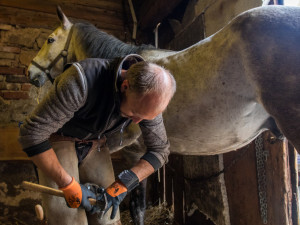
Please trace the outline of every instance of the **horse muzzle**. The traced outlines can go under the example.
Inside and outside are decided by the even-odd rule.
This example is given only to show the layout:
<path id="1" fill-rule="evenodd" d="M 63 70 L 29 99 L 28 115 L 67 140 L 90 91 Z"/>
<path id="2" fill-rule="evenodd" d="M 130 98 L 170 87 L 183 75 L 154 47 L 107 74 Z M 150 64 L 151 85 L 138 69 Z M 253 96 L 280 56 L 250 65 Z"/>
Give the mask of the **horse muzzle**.
<path id="1" fill-rule="evenodd" d="M 27 76 L 29 80 L 29 82 L 33 85 L 37 87 L 39 87 L 43 86 L 46 81 L 46 74 L 45 76 L 44 72 L 40 71 L 36 73 L 30 70 L 30 67 L 27 71 Z"/>

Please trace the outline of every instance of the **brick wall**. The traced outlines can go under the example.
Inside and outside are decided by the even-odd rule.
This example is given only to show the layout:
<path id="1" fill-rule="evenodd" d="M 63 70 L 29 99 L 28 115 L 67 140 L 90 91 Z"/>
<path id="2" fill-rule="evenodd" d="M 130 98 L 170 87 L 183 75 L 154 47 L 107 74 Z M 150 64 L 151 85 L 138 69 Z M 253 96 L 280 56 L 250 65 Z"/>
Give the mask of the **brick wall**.
<path id="1" fill-rule="evenodd" d="M 52 31 L 47 29 L 43 29 L 26 27 L 21 27 L 16 25 L 12 25 L 0 23 L 0 125 L 11 124 L 16 124 L 24 119 L 24 118 L 34 107 L 37 103 L 36 99 L 38 95 L 38 89 L 30 84 L 26 76 L 26 70 L 32 59 L 37 53 L 47 37 Z"/>

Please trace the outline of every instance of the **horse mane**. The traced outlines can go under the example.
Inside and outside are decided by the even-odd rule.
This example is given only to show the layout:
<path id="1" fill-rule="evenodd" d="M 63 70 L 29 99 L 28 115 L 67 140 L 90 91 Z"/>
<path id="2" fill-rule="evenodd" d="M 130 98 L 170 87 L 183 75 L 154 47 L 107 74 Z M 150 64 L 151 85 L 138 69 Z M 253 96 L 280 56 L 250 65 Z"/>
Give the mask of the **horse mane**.
<path id="1" fill-rule="evenodd" d="M 149 49 L 154 49 L 154 47 L 149 45 L 145 45 L 137 46 L 125 43 L 121 41 L 113 36 L 106 33 L 100 30 L 93 25 L 88 23 L 75 23 L 74 27 L 76 31 L 76 39 L 77 43 L 81 43 L 88 57 L 93 58 L 112 58 L 125 56 L 129 54 L 135 53 L 139 54 L 142 50 Z"/>

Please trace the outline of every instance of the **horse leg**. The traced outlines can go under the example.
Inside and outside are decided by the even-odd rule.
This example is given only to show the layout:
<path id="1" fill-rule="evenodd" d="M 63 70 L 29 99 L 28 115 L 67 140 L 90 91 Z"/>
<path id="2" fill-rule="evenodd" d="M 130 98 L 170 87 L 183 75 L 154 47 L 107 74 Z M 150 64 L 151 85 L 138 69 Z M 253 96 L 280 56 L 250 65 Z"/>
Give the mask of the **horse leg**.
<path id="1" fill-rule="evenodd" d="M 300 81 L 300 66 L 299 61 L 300 53 L 299 34 L 300 24 L 298 19 L 293 20 L 293 26 L 291 26 L 284 13 L 270 21 L 270 14 L 253 12 L 244 14 L 240 18 L 238 24 L 241 40 L 241 47 L 240 52 L 246 73 L 253 84 L 259 100 L 263 105 L 266 110 L 275 120 L 279 128 L 286 138 L 293 144 L 296 149 L 300 152 L 300 91 L 299 85 Z M 291 10 L 291 13 L 296 13 L 295 11 Z"/>
<path id="2" fill-rule="evenodd" d="M 138 187 L 131 191 L 130 196 L 130 213 L 134 224 L 137 225 L 143 225 L 144 223 L 144 219 L 146 207 L 146 189 L 147 179 L 145 179 L 141 182 L 140 182 Z M 143 143 L 140 138 L 140 141 L 138 141 L 131 145 L 122 149 L 122 154 L 126 161 L 128 168 L 130 168 L 136 164 L 145 153 L 146 149 Z"/>
<path id="3" fill-rule="evenodd" d="M 138 187 L 131 191 L 130 196 L 130 213 L 134 223 L 134 225 L 144 225 L 144 219 L 146 207 L 146 193 L 147 179 L 144 179 L 144 180 L 140 182 Z"/>
<path id="4" fill-rule="evenodd" d="M 277 140 L 283 140 L 284 136 L 280 130 L 279 129 L 273 117 L 269 117 L 269 118 L 264 125 L 264 127 L 267 127 L 275 136 Z"/>
<path id="5" fill-rule="evenodd" d="M 112 153 L 122 149 L 122 155 L 125 161 L 124 169 L 132 168 L 140 159 L 145 153 L 146 149 L 140 136 L 141 134 L 140 128 L 137 124 L 131 123 L 124 131 L 122 141 L 122 146 L 120 146 L 120 134 L 118 133 L 111 134 L 110 136 L 107 136 L 107 144 L 110 150 L 110 153 Z M 143 225 L 144 217 L 146 206 L 146 186 L 147 182 L 146 179 L 140 183 L 138 187 L 131 191 L 130 195 L 130 211 L 132 219 L 135 224 Z"/>
<path id="6" fill-rule="evenodd" d="M 300 104 L 294 103 L 290 104 L 283 100 L 282 104 L 276 105 L 276 107 L 270 107 L 267 102 L 266 104 L 266 108 L 269 113 L 276 118 L 276 123 L 286 138 L 291 142 L 298 152 L 299 154 L 300 150 L 300 123 L 299 125 L 300 117 Z"/>
<path id="7" fill-rule="evenodd" d="M 300 153 L 300 103 L 300 90 L 298 86 L 300 82 L 300 67 L 296 61 L 291 59 L 287 59 L 292 62 L 291 66 L 290 64 L 284 61 L 279 64 L 282 65 L 287 65 L 286 70 L 290 72 L 283 73 L 277 67 L 278 74 L 275 70 L 268 71 L 272 74 L 272 79 L 266 75 L 263 76 L 264 73 L 253 73 L 259 75 L 253 76 L 255 83 L 256 81 L 260 101 L 263 105 L 267 112 L 274 118 L 277 125 L 280 130 L 284 135 L 294 146 Z M 272 68 L 272 66 L 270 65 L 263 67 Z M 283 49 L 282 51 L 288 51 Z M 288 58 L 287 56 L 282 58 Z"/>
<path id="8" fill-rule="evenodd" d="M 259 88 L 261 88 L 260 95 L 260 100 L 266 110 L 275 120 L 277 125 L 280 130 L 284 135 L 294 146 L 299 153 L 300 149 L 300 110 L 300 104 L 299 100 L 300 96 L 300 92 L 298 86 L 296 85 L 300 83 L 300 74 L 293 79 L 289 76 L 283 76 L 278 82 L 275 78 L 271 81 L 268 80 L 264 82 L 260 80 Z M 273 75 L 274 77 L 279 76 L 274 71 Z M 290 80 L 294 80 L 291 84 Z M 293 74 L 297 74 L 296 72 Z"/>

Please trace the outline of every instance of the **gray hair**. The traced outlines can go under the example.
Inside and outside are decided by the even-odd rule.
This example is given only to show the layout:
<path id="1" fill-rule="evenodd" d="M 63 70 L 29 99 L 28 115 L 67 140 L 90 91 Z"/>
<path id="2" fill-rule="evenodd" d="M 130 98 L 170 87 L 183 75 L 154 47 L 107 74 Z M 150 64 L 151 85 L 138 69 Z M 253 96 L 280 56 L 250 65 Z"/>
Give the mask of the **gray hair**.
<path id="1" fill-rule="evenodd" d="M 169 97 L 169 101 L 173 96 L 176 90 L 176 82 L 172 74 L 167 70 L 162 67 L 152 63 L 142 61 L 132 65 L 127 72 L 126 77 L 129 83 L 129 87 L 133 92 L 142 96 L 146 94 L 152 93 L 156 93 L 164 97 Z"/>

